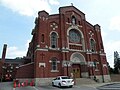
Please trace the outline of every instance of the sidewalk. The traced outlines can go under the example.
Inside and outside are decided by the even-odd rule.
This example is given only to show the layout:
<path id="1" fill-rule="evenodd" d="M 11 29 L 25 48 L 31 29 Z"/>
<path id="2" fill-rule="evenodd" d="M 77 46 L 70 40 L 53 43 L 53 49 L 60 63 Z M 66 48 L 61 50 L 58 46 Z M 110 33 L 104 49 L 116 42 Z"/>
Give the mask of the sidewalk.
<path id="1" fill-rule="evenodd" d="M 107 83 L 102 83 L 92 84 L 88 84 L 76 85 L 78 86 L 82 86 L 91 87 L 102 90 L 110 90 L 108 89 L 115 90 L 120 90 L 120 82 L 111 82 Z"/>

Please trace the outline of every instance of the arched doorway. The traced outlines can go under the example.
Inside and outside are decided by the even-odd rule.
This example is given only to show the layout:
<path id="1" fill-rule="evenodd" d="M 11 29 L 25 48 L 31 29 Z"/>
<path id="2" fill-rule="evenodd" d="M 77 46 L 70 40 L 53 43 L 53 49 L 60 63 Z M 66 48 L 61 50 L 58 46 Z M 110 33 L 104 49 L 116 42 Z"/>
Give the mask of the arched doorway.
<path id="1" fill-rule="evenodd" d="M 81 69 L 79 64 L 72 64 L 72 72 L 75 78 L 80 78 L 81 76 Z"/>
<path id="2" fill-rule="evenodd" d="M 86 61 L 84 57 L 81 53 L 76 52 L 72 54 L 70 58 L 71 64 L 72 64 L 72 68 L 71 73 L 73 73 L 74 77 L 77 78 L 88 77 L 88 72 L 87 65 Z"/>

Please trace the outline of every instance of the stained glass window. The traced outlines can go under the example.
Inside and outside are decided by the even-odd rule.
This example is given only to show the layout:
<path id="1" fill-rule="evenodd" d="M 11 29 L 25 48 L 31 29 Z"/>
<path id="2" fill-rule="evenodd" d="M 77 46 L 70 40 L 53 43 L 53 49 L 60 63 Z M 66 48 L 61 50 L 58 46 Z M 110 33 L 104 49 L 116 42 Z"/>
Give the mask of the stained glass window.
<path id="1" fill-rule="evenodd" d="M 73 29 L 69 31 L 69 38 L 70 42 L 75 43 L 79 43 L 80 41 L 81 36 L 79 32 L 77 30 Z"/>

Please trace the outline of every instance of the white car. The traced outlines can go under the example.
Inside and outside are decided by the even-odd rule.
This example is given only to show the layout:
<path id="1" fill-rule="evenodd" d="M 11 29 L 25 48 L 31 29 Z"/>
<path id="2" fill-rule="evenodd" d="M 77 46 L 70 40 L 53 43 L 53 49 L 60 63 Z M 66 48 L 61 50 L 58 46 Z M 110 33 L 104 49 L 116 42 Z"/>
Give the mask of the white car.
<path id="1" fill-rule="evenodd" d="M 63 87 L 61 86 L 73 87 L 74 83 L 74 80 L 67 76 L 60 76 L 56 77 L 52 82 L 52 85 L 54 86 Z"/>

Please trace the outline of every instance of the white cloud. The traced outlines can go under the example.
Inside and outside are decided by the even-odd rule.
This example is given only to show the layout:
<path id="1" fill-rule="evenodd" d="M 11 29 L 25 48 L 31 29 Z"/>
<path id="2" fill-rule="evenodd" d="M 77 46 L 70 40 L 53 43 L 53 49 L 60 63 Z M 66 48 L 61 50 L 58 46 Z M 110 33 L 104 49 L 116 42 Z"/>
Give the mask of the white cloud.
<path id="1" fill-rule="evenodd" d="M 27 40 L 25 46 L 26 47 L 22 50 L 16 46 L 12 46 L 8 47 L 6 54 L 6 58 L 13 58 L 26 56 L 26 55 L 29 45 L 30 40 Z"/>
<path id="2" fill-rule="evenodd" d="M 110 66 L 112 66 L 113 68 L 114 64 L 114 51 L 118 51 L 119 53 L 120 49 L 120 41 L 109 41 L 104 44 L 104 45 L 107 58 L 108 63 L 109 61 Z"/>
<path id="3" fill-rule="evenodd" d="M 110 30 L 115 30 L 120 31 L 120 16 L 116 16 L 112 18 L 111 17 L 110 24 Z"/>
<path id="4" fill-rule="evenodd" d="M 56 0 L 0 0 L 0 3 L 4 6 L 10 9 L 15 12 L 17 12 L 22 15 L 31 16 L 33 16 L 37 13 L 39 12 L 37 11 L 46 10 L 49 14 L 51 10 L 50 5 L 50 4 L 53 5 L 57 5 L 60 3 Z"/>
<path id="5" fill-rule="evenodd" d="M 49 3 L 52 5 L 59 5 L 59 4 L 58 0 L 49 0 Z"/>
<path id="6" fill-rule="evenodd" d="M 29 44 L 31 40 L 27 40 L 26 45 L 25 43 L 26 49 L 28 49 L 29 45 Z"/>
<path id="7" fill-rule="evenodd" d="M 11 58 L 22 57 L 26 55 L 26 51 L 25 50 L 21 50 L 17 47 L 15 46 L 11 46 L 13 47 L 8 47 L 6 54 L 6 58 Z"/>
<path id="8" fill-rule="evenodd" d="M 104 38 L 108 36 L 106 35 L 108 35 L 105 31 L 101 30 L 102 37 L 104 40 Z"/>

